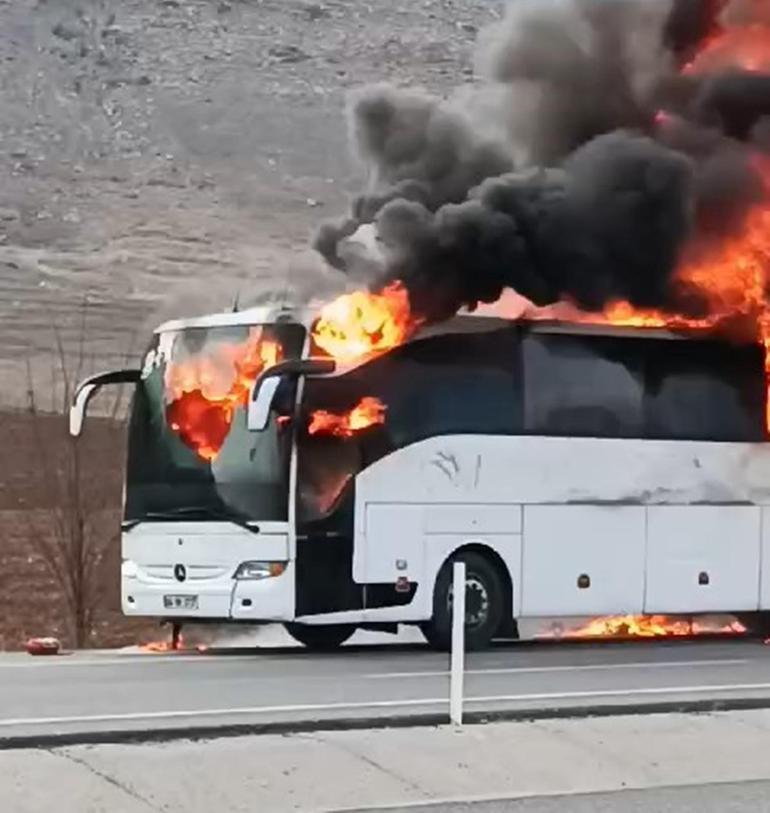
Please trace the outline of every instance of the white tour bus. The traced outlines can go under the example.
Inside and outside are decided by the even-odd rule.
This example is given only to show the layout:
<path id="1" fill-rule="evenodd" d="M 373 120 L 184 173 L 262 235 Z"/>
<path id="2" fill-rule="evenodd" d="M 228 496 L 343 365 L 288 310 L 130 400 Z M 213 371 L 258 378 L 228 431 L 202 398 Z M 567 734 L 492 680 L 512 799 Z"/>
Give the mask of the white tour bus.
<path id="1" fill-rule="evenodd" d="M 126 615 L 154 617 L 173 623 L 284 622 L 294 638 L 315 649 L 339 646 L 358 628 L 396 631 L 398 624 L 418 624 L 434 647 L 447 648 L 450 639 L 451 563 L 459 558 L 467 563 L 467 647 L 484 648 L 494 636 L 515 636 L 517 619 L 624 614 L 734 613 L 761 621 L 770 606 L 770 453 L 765 426 L 766 394 L 762 348 L 673 335 L 663 331 L 517 322 L 493 316 L 460 316 L 376 358 L 345 368 L 321 356 L 310 340 L 310 313 L 265 308 L 169 323 L 158 329 L 142 368 L 95 376 L 80 386 L 71 411 L 71 432 L 79 434 L 89 398 L 104 384 L 135 384 L 129 431 L 122 546 L 122 608 Z M 173 398 L 191 388 L 183 380 L 189 360 L 209 359 L 215 377 L 228 348 L 246 346 L 255 337 L 283 347 L 283 360 L 243 386 L 229 404 L 226 419 L 195 393 L 181 418 Z M 314 414 L 342 415 L 369 395 L 385 404 L 384 420 L 351 434 L 309 431 Z"/>

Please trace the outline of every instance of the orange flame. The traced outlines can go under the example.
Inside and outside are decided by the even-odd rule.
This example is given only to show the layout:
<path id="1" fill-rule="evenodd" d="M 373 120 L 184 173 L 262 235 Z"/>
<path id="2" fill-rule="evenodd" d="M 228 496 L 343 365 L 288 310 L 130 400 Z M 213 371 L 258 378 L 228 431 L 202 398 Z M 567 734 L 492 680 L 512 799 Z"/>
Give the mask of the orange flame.
<path id="1" fill-rule="evenodd" d="M 380 425 L 385 423 L 385 415 L 387 407 L 378 399 L 373 397 L 365 397 L 349 412 L 338 415 L 324 410 L 315 411 L 312 415 L 308 428 L 309 435 L 322 434 L 328 434 L 340 437 L 350 437 L 355 433 L 374 425 Z"/>
<path id="2" fill-rule="evenodd" d="M 601 314 L 576 316 L 578 320 L 633 327 L 662 327 L 693 330 L 720 329 L 747 334 L 756 339 L 765 349 L 765 367 L 770 388 L 770 310 L 766 299 L 770 275 L 770 203 L 765 202 L 755 206 L 747 215 L 740 234 L 706 250 L 695 246 L 690 248 L 689 255 L 678 271 L 675 282 L 685 290 L 692 290 L 706 299 L 708 315 L 701 318 L 691 318 L 685 315 L 657 310 L 637 309 L 626 301 L 617 301 L 609 304 Z M 767 199 L 770 199 L 770 165 L 767 160 L 757 158 L 756 166 L 765 182 Z M 770 396 L 766 421 L 770 433 Z"/>
<path id="3" fill-rule="evenodd" d="M 149 642 L 139 646 L 140 651 L 155 654 L 179 651 L 184 649 L 184 639 L 180 634 L 178 644 L 175 648 L 172 640 L 162 640 Z"/>
<path id="4" fill-rule="evenodd" d="M 727 319 L 734 321 L 739 319 L 755 325 L 765 311 L 765 284 L 770 266 L 770 206 L 755 208 L 747 217 L 742 235 L 727 240 L 704 256 L 685 262 L 677 274 L 676 281 L 684 287 L 692 289 L 707 298 L 709 315 L 698 319 L 657 310 L 637 309 L 626 301 L 616 301 L 607 306 L 599 319 L 612 324 L 640 327 L 665 327 L 700 329 L 717 327 Z"/>
<path id="5" fill-rule="evenodd" d="M 770 311 L 766 302 L 770 277 L 770 160 L 756 156 L 756 167 L 765 183 L 765 202 L 757 205 L 749 212 L 740 234 L 705 252 L 701 247 L 693 246 L 678 271 L 676 282 L 685 290 L 691 290 L 704 297 L 708 306 L 708 316 L 694 319 L 685 315 L 654 310 L 638 310 L 627 302 L 612 302 L 601 314 L 599 321 L 612 324 L 640 327 L 666 327 L 676 329 L 727 329 L 747 333 L 764 347 L 766 376 L 770 393 Z M 720 24 L 715 32 L 704 41 L 699 52 L 684 69 L 684 73 L 702 74 L 727 67 L 737 67 L 749 70 L 770 70 L 770 27 L 762 24 L 742 25 Z M 668 114 L 662 111 L 656 116 L 659 124 L 665 123 Z M 770 398 L 768 398 L 767 427 L 770 433 Z M 758 5 L 768 0 L 753 0 Z"/>
<path id="6" fill-rule="evenodd" d="M 358 291 L 343 295 L 324 306 L 313 328 L 313 338 L 315 345 L 330 356 L 342 362 L 351 362 L 384 352 L 403 343 L 417 329 L 421 320 L 412 314 L 407 290 L 400 281 L 395 281 L 378 293 Z"/>
<path id="7" fill-rule="evenodd" d="M 217 343 L 200 354 L 169 363 L 165 373 L 166 411 L 167 423 L 186 445 L 207 461 L 215 460 L 226 440 L 236 409 L 246 405 L 252 386 L 262 371 L 276 364 L 282 357 L 282 348 L 277 342 L 264 339 L 261 327 L 252 327 L 247 339 L 241 343 Z"/>
<path id="8" fill-rule="evenodd" d="M 725 623 L 709 624 L 707 620 L 702 621 L 663 615 L 616 615 L 596 618 L 575 629 L 555 630 L 547 633 L 542 637 L 578 638 L 629 637 L 641 637 L 645 638 L 690 636 L 702 634 L 743 634 L 747 631 L 745 626 L 736 619 Z"/>
<path id="9" fill-rule="evenodd" d="M 724 28 L 718 33 L 709 38 L 699 53 L 684 69 L 684 73 L 707 73 L 727 67 L 734 67 L 752 71 L 764 71 L 770 68 L 770 28 L 762 23 L 742 26 L 732 26 Z"/>

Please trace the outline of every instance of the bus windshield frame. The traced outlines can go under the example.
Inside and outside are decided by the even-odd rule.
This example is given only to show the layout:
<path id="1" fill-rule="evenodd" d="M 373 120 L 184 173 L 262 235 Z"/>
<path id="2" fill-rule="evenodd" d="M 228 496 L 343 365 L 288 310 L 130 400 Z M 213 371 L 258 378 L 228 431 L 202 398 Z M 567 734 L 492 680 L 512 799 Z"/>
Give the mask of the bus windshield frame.
<path id="1" fill-rule="evenodd" d="M 294 431 L 293 421 L 297 394 L 296 377 L 287 376 L 280 386 L 264 432 L 249 432 L 247 425 L 248 402 L 255 379 L 276 360 L 300 358 L 306 333 L 302 324 L 268 324 L 185 328 L 158 334 L 146 354 L 142 375 L 134 393 L 129 426 L 124 513 L 125 522 L 203 520 L 246 522 L 287 522 L 289 510 L 289 477 Z M 281 348 L 277 356 L 266 351 L 264 363 L 258 358 L 264 347 L 275 344 Z"/>

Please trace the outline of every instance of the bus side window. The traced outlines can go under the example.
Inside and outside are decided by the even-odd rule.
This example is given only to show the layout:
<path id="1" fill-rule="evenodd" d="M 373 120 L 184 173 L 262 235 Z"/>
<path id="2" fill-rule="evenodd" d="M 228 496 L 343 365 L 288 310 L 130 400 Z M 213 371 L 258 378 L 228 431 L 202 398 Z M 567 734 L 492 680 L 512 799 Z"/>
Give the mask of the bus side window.
<path id="1" fill-rule="evenodd" d="M 325 432 L 309 433 L 313 413 L 320 410 L 341 414 L 358 401 L 358 395 L 347 386 L 341 385 L 339 380 L 307 379 L 296 432 L 298 457 L 297 462 L 297 515 L 300 522 L 318 520 L 332 513 L 343 497 L 348 486 L 362 468 L 362 454 L 358 436 L 342 437 Z"/>
<path id="2" fill-rule="evenodd" d="M 529 334 L 523 340 L 524 374 L 524 410 L 525 432 L 532 434 L 601 437 L 641 437 L 643 429 L 642 397 L 643 393 L 641 367 L 635 347 L 628 339 L 616 340 L 611 337 L 581 336 L 561 334 Z"/>
<path id="3" fill-rule="evenodd" d="M 659 343 L 648 360 L 648 382 L 645 409 L 647 436 L 653 438 L 748 442 L 758 442 L 765 439 L 764 420 L 764 379 L 762 362 L 752 348 L 736 348 L 712 342 L 682 341 Z"/>
<path id="4" fill-rule="evenodd" d="M 361 454 L 356 438 L 339 438 L 331 436 L 312 436 L 301 430 L 298 439 L 299 443 L 297 501 L 298 517 L 300 521 L 308 521 L 322 518 L 330 513 L 338 503 L 351 481 L 361 469 Z"/>

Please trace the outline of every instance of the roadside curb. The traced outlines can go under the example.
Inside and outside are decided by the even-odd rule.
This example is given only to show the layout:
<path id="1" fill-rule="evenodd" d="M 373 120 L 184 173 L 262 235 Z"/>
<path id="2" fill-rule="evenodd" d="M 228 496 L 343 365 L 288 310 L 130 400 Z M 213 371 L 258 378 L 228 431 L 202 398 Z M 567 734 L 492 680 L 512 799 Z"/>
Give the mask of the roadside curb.
<path id="1" fill-rule="evenodd" d="M 449 726 L 448 713 L 431 713 L 333 719 L 313 719 L 260 723 L 242 723 L 226 725 L 184 726 L 156 729 L 127 729 L 22 735 L 0 736 L 0 751 L 32 749 L 48 749 L 88 745 L 121 744 L 159 744 L 185 740 L 200 741 L 249 736 L 272 735 L 288 735 L 304 733 Z M 547 707 L 532 709 L 511 709 L 472 711 L 464 713 L 464 725 L 482 725 L 500 722 L 532 722 L 541 720 L 595 718 L 614 716 L 623 717 L 658 714 L 706 714 L 718 712 L 758 710 L 770 708 L 770 697 L 689 700 L 630 704 L 598 704 L 580 707 Z"/>

